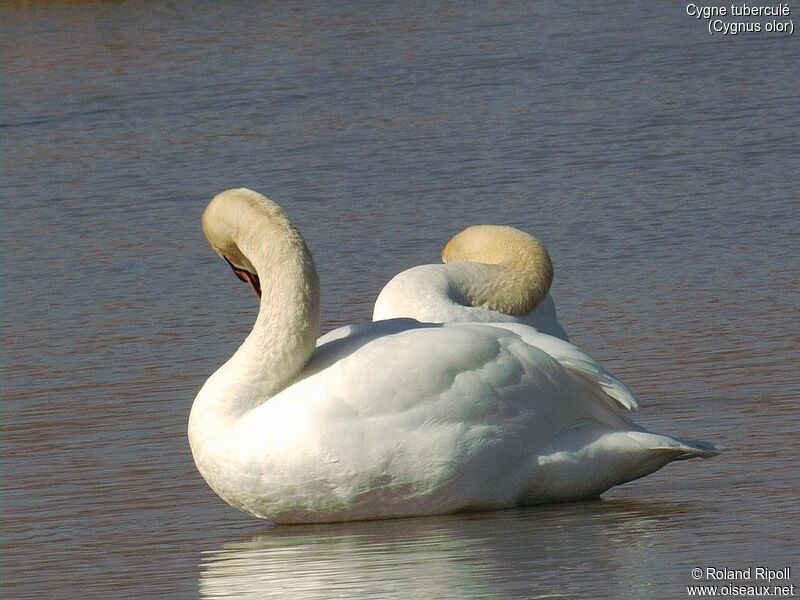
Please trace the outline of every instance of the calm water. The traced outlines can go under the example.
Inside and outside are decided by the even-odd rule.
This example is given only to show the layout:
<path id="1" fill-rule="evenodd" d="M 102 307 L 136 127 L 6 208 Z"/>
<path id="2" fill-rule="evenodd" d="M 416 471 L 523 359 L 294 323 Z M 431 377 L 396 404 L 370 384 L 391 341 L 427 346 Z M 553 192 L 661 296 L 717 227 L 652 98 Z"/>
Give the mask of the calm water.
<path id="1" fill-rule="evenodd" d="M 287 598 L 684 598 L 695 566 L 793 568 L 793 583 L 800 586 L 797 528 L 800 504 L 798 261 L 800 253 L 800 39 L 766 35 L 712 36 L 677 3 L 539 4 L 419 4 L 380 8 L 364 1 L 345 8 L 268 3 L 84 2 L 2 7 L 2 519 L 2 593 L 3 598 L 218 597 Z M 730 450 L 716 460 L 682 462 L 608 493 L 603 501 L 479 515 L 312 527 L 272 527 L 228 509 L 205 485 L 193 467 L 185 432 L 191 400 L 207 376 L 237 348 L 255 316 L 254 297 L 207 248 L 198 223 L 201 210 L 216 191 L 245 184 L 281 202 L 305 234 L 322 275 L 325 329 L 369 317 L 376 292 L 396 271 L 435 260 L 442 242 L 468 223 L 497 222 L 520 226 L 544 240 L 556 264 L 555 298 L 569 335 L 636 390 L 643 404 L 636 419 L 655 430 L 724 443 Z"/>

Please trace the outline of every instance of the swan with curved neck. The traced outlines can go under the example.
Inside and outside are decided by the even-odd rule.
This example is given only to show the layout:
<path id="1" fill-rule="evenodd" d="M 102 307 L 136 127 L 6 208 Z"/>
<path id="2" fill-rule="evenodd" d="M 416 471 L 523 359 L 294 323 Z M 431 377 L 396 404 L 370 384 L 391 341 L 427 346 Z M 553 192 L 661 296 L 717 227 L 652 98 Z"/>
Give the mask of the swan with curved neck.
<path id="1" fill-rule="evenodd" d="M 646 475 L 674 460 L 715 455 L 714 445 L 653 434 L 627 420 L 620 409 L 636 405 L 630 391 L 574 346 L 518 323 L 423 323 L 405 318 L 342 327 L 316 340 L 319 327 L 319 284 L 313 261 L 302 237 L 279 206 L 254 191 L 239 188 L 216 195 L 203 214 L 203 229 L 211 245 L 260 296 L 259 313 L 252 330 L 236 353 L 206 381 L 193 403 L 189 423 L 189 441 L 197 467 L 212 489 L 230 504 L 255 516 L 288 523 L 336 521 L 436 514 L 596 497 L 612 486 Z"/>
<path id="2" fill-rule="evenodd" d="M 461 321 L 486 322 L 517 322 L 529 325 L 543 332 L 568 342 L 567 335 L 557 318 L 554 301 L 548 293 L 553 279 L 553 266 L 545 247 L 534 237 L 513 227 L 493 225 L 476 225 L 469 227 L 452 237 L 443 248 L 441 255 L 444 264 L 417 266 L 402 272 L 388 282 L 377 298 L 373 313 L 373 321 L 404 317 L 434 323 Z"/>

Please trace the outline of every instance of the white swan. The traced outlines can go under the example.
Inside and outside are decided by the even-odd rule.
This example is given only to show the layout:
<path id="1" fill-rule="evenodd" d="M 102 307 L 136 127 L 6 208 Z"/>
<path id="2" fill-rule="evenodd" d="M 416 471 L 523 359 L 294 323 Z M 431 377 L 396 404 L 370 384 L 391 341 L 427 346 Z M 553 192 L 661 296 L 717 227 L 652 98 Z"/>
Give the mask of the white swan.
<path id="1" fill-rule="evenodd" d="M 629 391 L 574 346 L 517 323 L 492 324 L 470 323 L 423 324 L 406 318 L 339 328 L 315 342 L 319 321 L 319 286 L 314 264 L 302 237 L 277 205 L 250 189 L 224 191 L 213 199 L 203 214 L 203 228 L 212 248 L 229 262 L 239 276 L 262 292 L 256 325 L 236 353 L 207 380 L 194 401 L 189 421 L 189 442 L 199 471 L 214 491 L 230 504 L 255 516 L 288 523 L 352 520 L 434 514 L 595 497 L 612 486 L 643 476 L 676 459 L 713 456 L 713 444 L 684 441 L 648 432 L 623 418 L 618 404 L 633 405 Z"/>
<path id="2" fill-rule="evenodd" d="M 548 292 L 553 278 L 552 262 L 544 246 L 533 236 L 508 226 L 476 225 L 467 228 L 449 240 L 442 251 L 443 264 L 420 265 L 399 273 L 381 291 L 374 305 L 373 321 L 404 317 L 431 323 L 463 321 L 480 322 L 519 322 L 565 341 L 569 341 L 566 332 L 558 320 L 554 301 Z"/>

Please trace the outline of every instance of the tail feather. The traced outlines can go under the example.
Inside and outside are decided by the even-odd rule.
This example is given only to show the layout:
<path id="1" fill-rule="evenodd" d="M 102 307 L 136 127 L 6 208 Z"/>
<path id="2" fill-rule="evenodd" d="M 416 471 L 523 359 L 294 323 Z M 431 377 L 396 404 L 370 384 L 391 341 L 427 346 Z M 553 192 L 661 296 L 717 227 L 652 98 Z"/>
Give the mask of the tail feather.
<path id="1" fill-rule="evenodd" d="M 710 442 L 679 439 L 642 430 L 603 431 L 594 426 L 588 425 L 567 431 L 553 441 L 549 448 L 542 448 L 534 458 L 531 481 L 523 494 L 526 503 L 571 500 L 598 496 L 610 488 L 643 477 L 660 469 L 670 462 L 692 458 L 707 458 L 717 455 L 722 448 Z"/>
<path id="2" fill-rule="evenodd" d="M 722 447 L 710 442 L 695 440 L 685 440 L 668 436 L 641 431 L 632 431 L 626 433 L 630 438 L 656 452 L 660 450 L 675 454 L 671 460 L 682 460 L 694 458 L 710 458 L 719 454 L 722 449 Z"/>
<path id="3" fill-rule="evenodd" d="M 700 457 L 701 458 L 710 458 L 715 456 L 724 450 L 724 447 L 714 443 L 700 440 L 676 440 L 690 450 L 684 454 L 676 458 L 675 460 L 682 460 Z"/>

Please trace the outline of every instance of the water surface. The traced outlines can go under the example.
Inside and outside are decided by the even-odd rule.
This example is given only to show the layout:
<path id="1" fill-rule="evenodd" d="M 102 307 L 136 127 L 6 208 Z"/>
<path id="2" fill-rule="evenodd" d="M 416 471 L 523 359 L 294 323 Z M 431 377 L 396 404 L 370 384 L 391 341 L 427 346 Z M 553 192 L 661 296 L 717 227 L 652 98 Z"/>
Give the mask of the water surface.
<path id="1" fill-rule="evenodd" d="M 6 598 L 209 597 L 385 598 L 684 597 L 694 566 L 800 568 L 797 545 L 798 498 L 798 241 L 800 234 L 798 37 L 762 36 L 712 37 L 677 4 L 554 5 L 541 3 L 309 6 L 302 4 L 152 2 L 4 4 L 2 11 L 2 595 Z M 637 420 L 653 430 L 726 444 L 730 450 L 715 460 L 676 463 L 647 478 L 615 489 L 596 502 L 477 515 L 312 527 L 273 527 L 239 514 L 215 497 L 194 469 L 185 434 L 191 400 L 208 375 L 237 348 L 255 316 L 254 298 L 208 249 L 199 227 L 199 213 L 213 194 L 232 186 L 249 186 L 282 203 L 307 238 L 322 279 L 324 329 L 370 317 L 372 299 L 394 272 L 435 260 L 443 241 L 469 223 L 492 222 L 514 225 L 537 235 L 548 246 L 557 270 L 553 293 L 571 338 L 631 386 L 642 400 Z"/>

